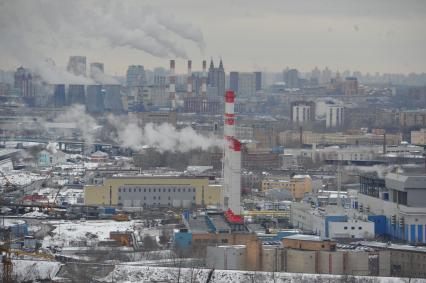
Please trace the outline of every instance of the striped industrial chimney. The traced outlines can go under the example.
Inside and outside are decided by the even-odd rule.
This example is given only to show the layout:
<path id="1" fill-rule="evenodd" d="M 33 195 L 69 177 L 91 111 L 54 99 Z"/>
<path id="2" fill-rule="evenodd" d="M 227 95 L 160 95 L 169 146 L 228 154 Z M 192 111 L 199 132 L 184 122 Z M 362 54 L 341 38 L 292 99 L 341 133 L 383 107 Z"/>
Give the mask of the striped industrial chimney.
<path id="1" fill-rule="evenodd" d="M 190 60 L 188 60 L 187 83 L 187 92 L 188 96 L 192 96 L 193 89 L 192 72 L 192 61 Z"/>
<path id="2" fill-rule="evenodd" d="M 170 105 L 173 110 L 176 106 L 176 94 L 175 85 L 176 81 L 175 72 L 175 60 L 170 60 L 170 65 L 169 84 L 169 95 Z"/>
<path id="3" fill-rule="evenodd" d="M 201 91 L 201 95 L 206 96 L 207 94 L 207 73 L 206 60 L 203 60 L 202 65 L 202 78 Z"/>
<path id="4" fill-rule="evenodd" d="M 233 91 L 227 91 L 225 95 L 224 131 L 224 146 L 223 169 L 223 176 L 224 184 L 223 189 L 224 209 L 231 209 L 234 213 L 239 214 L 241 211 L 240 199 L 241 191 L 241 144 L 235 137 L 235 119 L 234 108 L 235 96 Z"/>

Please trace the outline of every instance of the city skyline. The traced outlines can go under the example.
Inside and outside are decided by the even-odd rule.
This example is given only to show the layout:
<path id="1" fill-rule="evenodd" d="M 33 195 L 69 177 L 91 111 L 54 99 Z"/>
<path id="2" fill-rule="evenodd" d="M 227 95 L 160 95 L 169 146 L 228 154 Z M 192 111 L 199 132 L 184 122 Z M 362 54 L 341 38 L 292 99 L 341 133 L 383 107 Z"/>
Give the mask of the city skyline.
<path id="1" fill-rule="evenodd" d="M 426 63 L 421 59 L 422 51 L 426 45 L 426 37 L 422 31 L 426 21 L 422 16 L 426 10 L 426 3 L 419 1 L 398 2 L 394 1 L 356 2 L 324 1 L 312 3 L 304 1 L 271 1 L 266 5 L 255 2 L 230 1 L 228 5 L 211 5 L 206 10 L 206 3 L 195 1 L 174 2 L 158 1 L 154 3 L 101 1 L 63 3 L 14 1 L 10 3 L 2 3 L 1 15 L 4 44 L 0 50 L 1 68 L 12 70 L 21 65 L 31 67 L 44 57 L 53 58 L 60 67 L 65 66 L 70 55 L 86 55 L 89 62 L 105 62 L 105 73 L 123 75 L 129 65 L 140 64 L 149 69 L 160 66 L 167 68 L 168 58 L 177 58 L 176 72 L 185 72 L 185 57 L 197 62 L 213 57 L 215 61 L 223 57 L 226 70 L 279 72 L 287 66 L 294 67 L 302 71 L 312 70 L 316 66 L 322 68 L 327 66 L 332 70 L 347 70 L 375 73 L 421 73 L 426 71 Z M 130 31 L 121 37 L 119 31 Z M 140 36 L 145 36 L 144 40 L 140 40 Z M 194 70 L 199 68 L 194 63 Z M 100 7 L 93 12 L 94 7 Z"/>

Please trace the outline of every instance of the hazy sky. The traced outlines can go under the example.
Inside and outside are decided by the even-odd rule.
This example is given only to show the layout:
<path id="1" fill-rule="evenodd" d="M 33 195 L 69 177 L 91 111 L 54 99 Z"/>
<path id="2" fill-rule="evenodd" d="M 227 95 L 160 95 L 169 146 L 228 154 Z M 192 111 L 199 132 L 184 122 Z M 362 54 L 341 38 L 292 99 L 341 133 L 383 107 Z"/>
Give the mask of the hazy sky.
<path id="1" fill-rule="evenodd" d="M 104 61 L 106 71 L 113 74 L 123 75 L 129 64 L 141 64 L 149 68 L 157 66 L 168 67 L 168 59 L 177 57 L 177 67 L 180 72 L 185 70 L 185 57 L 193 59 L 193 69 L 201 69 L 201 59 L 223 58 L 226 71 L 236 70 L 245 71 L 261 70 L 280 71 L 286 66 L 295 67 L 303 71 L 309 70 L 316 66 L 342 70 L 348 69 L 375 72 L 426 72 L 426 1 L 379 1 L 309 0 L 285 1 L 216 0 L 152 1 L 86 1 L 29 0 L 25 1 L 0 0 L 0 69 L 12 69 L 20 65 L 32 65 L 44 57 L 50 57 L 60 66 L 66 65 L 69 55 L 86 55 L 89 62 Z"/>

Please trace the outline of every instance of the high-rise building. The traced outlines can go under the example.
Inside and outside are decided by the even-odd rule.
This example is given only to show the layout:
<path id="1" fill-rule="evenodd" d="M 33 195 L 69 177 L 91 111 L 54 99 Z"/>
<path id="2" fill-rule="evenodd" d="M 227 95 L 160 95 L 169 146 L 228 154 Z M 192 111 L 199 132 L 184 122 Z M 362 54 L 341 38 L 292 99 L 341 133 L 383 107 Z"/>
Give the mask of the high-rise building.
<path id="1" fill-rule="evenodd" d="M 124 109 L 123 105 L 123 101 L 120 90 L 121 86 L 119 85 L 106 85 L 104 86 L 105 92 L 104 100 L 105 110 L 113 112 L 122 112 Z"/>
<path id="2" fill-rule="evenodd" d="M 32 75 L 29 70 L 22 67 L 19 67 L 16 71 L 14 75 L 14 81 L 15 79 L 14 85 L 20 92 L 21 96 L 25 97 L 26 98 L 30 97 L 34 97 L 35 93 L 33 85 L 32 76 Z"/>
<path id="3" fill-rule="evenodd" d="M 249 73 L 251 72 L 244 73 L 240 72 L 238 75 L 238 96 L 245 97 L 251 97 L 255 96 L 256 90 L 256 78 L 254 73 Z"/>
<path id="4" fill-rule="evenodd" d="M 126 76 L 127 85 L 129 88 L 134 87 L 140 87 L 146 85 L 147 81 L 146 80 L 146 74 L 144 68 L 144 66 L 140 65 L 132 65 L 128 67 L 128 68 Z"/>
<path id="5" fill-rule="evenodd" d="M 104 94 L 101 85 L 88 85 L 87 87 L 86 104 L 86 108 L 89 113 L 94 114 L 99 114 L 104 112 Z"/>
<path id="6" fill-rule="evenodd" d="M 68 88 L 68 92 L 67 105 L 80 104 L 85 105 L 85 87 L 84 85 L 76 84 L 70 84 Z"/>
<path id="7" fill-rule="evenodd" d="M 223 65 L 222 60 L 220 60 L 219 67 L 215 68 L 214 64 L 212 59 L 209 67 L 207 81 L 207 85 L 211 87 L 216 87 L 217 91 L 216 95 L 221 97 L 225 95 L 225 73 Z"/>
<path id="8" fill-rule="evenodd" d="M 298 88 L 300 87 L 299 80 L 298 70 L 296 69 L 290 69 L 284 73 L 284 79 L 287 88 Z"/>
<path id="9" fill-rule="evenodd" d="M 84 56 L 70 56 L 69 61 L 67 67 L 67 71 L 74 74 L 78 76 L 86 76 L 86 57 Z"/>
<path id="10" fill-rule="evenodd" d="M 339 128 L 343 127 L 344 123 L 344 107 L 340 105 L 336 104 L 329 104 L 327 105 L 326 116 L 326 127 L 329 128 Z"/>
<path id="11" fill-rule="evenodd" d="M 256 71 L 258 72 L 254 72 L 255 76 L 256 87 L 256 91 L 262 90 L 262 72 Z"/>
<path id="12" fill-rule="evenodd" d="M 358 81 L 356 77 L 346 77 L 343 87 L 344 93 L 346 95 L 354 95 L 358 93 Z"/>
<path id="13" fill-rule="evenodd" d="M 57 107 L 62 107 L 66 105 L 65 84 L 57 84 L 55 85 L 54 86 L 54 106 Z"/>
<path id="14" fill-rule="evenodd" d="M 229 86 L 230 90 L 235 91 L 233 92 L 238 93 L 238 85 L 239 73 L 234 71 L 232 72 L 230 72 L 230 78 L 229 76 L 230 81 L 230 85 Z"/>
<path id="15" fill-rule="evenodd" d="M 296 101 L 291 103 L 291 118 L 293 123 L 297 125 L 301 125 L 309 123 L 315 120 L 315 104 L 314 102 L 306 101 Z"/>

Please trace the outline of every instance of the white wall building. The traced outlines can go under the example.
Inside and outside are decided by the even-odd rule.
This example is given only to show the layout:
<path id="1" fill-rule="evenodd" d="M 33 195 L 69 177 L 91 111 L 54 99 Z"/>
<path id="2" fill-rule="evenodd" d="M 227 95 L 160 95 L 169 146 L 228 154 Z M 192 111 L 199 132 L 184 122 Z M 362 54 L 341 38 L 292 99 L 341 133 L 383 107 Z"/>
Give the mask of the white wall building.
<path id="1" fill-rule="evenodd" d="M 299 124 L 303 124 L 307 123 L 311 121 L 311 107 L 308 105 L 298 104 L 300 105 L 294 105 L 292 111 L 293 115 L 292 119 L 293 123 Z"/>
<path id="2" fill-rule="evenodd" d="M 326 127 L 329 128 L 338 128 L 343 127 L 344 123 L 344 107 L 340 105 L 333 104 L 329 104 L 327 105 L 326 116 Z"/>

